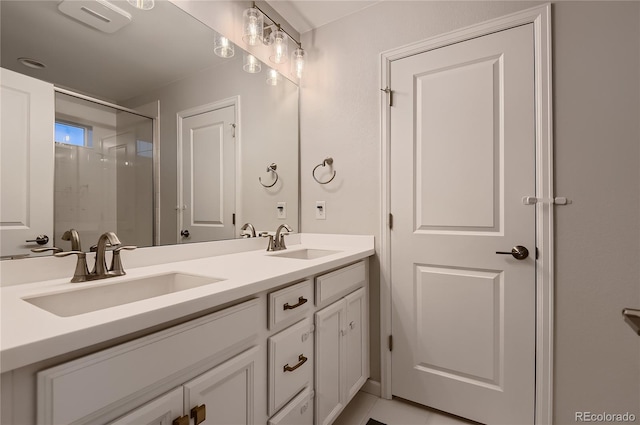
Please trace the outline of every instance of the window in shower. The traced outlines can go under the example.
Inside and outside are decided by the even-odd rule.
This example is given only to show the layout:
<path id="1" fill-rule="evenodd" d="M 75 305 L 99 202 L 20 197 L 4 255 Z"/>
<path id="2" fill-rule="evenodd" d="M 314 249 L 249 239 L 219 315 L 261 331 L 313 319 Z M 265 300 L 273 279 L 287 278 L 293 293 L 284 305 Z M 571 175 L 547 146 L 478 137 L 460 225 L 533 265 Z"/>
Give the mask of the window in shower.
<path id="1" fill-rule="evenodd" d="M 92 132 L 92 127 L 70 122 L 58 121 L 56 119 L 55 126 L 55 142 L 70 145 L 84 147 L 92 147 L 93 143 Z"/>

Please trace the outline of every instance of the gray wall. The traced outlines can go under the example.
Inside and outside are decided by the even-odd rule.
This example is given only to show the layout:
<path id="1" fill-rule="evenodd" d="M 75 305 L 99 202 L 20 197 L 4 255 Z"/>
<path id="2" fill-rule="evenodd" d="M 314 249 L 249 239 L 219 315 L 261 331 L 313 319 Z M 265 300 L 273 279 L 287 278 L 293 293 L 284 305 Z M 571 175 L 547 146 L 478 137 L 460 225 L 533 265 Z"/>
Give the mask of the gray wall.
<path id="1" fill-rule="evenodd" d="M 640 306 L 640 126 L 640 2 L 561 2 L 553 5 L 555 168 L 556 193 L 574 200 L 570 206 L 556 207 L 555 332 L 555 372 L 554 393 L 555 423 L 574 423 L 574 411 L 640 412 L 640 341 L 623 321 L 620 312 L 624 306 Z M 375 234 L 379 250 L 380 227 L 380 52 L 536 5 L 530 2 L 462 2 L 386 1 L 302 35 L 302 41 L 310 56 L 301 91 L 301 215 L 303 232 Z M 380 380 L 379 337 L 379 264 L 372 264 L 371 319 L 372 379 Z M 324 188 L 313 181 L 309 171 L 326 156 L 333 156 L 337 183 Z M 323 222 L 315 219 L 315 200 L 325 200 L 327 218 Z"/>

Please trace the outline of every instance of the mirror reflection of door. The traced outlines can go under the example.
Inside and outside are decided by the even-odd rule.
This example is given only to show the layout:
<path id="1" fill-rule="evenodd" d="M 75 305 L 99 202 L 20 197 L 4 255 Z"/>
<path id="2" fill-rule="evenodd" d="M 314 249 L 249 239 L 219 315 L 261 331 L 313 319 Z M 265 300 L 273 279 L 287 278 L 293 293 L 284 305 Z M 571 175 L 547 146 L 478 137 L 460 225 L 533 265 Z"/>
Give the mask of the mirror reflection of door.
<path id="1" fill-rule="evenodd" d="M 198 242 L 233 238 L 235 234 L 235 177 L 236 169 L 235 138 L 235 105 L 219 108 L 213 105 L 209 108 L 203 107 L 194 113 L 184 112 L 179 114 L 179 181 L 178 229 L 178 243 Z"/>
<path id="2" fill-rule="evenodd" d="M 53 152 L 51 148 L 52 128 L 50 124 L 54 119 L 53 85 L 2 68 L 0 72 L 1 78 L 0 97 L 1 101 L 0 178 L 2 197 L 0 204 L 0 257 L 13 258 L 32 255 L 30 248 L 53 247 L 53 188 L 50 183 L 53 176 Z"/>

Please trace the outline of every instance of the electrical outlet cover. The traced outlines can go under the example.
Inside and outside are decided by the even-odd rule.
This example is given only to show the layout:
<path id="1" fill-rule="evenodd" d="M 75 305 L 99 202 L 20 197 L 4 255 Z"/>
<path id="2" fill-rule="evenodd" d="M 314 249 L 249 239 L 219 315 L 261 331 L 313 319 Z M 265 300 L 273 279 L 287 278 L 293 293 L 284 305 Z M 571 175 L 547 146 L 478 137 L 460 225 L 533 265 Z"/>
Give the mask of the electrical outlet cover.
<path id="1" fill-rule="evenodd" d="M 277 205 L 277 218 L 280 219 L 286 219 L 286 202 L 278 202 Z"/>
<path id="2" fill-rule="evenodd" d="M 326 218 L 326 205 L 325 201 L 316 201 L 316 210 L 315 215 L 316 219 L 321 220 L 325 220 Z"/>

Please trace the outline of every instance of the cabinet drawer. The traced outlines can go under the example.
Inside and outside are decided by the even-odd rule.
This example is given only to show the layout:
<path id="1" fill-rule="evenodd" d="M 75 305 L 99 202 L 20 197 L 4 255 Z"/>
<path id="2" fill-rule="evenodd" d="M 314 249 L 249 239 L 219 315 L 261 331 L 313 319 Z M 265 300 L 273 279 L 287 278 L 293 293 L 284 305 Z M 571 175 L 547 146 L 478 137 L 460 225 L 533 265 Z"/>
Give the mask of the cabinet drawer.
<path id="1" fill-rule="evenodd" d="M 365 260 L 350 266 L 316 277 L 316 302 L 318 306 L 325 305 L 351 292 L 356 289 L 365 285 L 366 281 L 366 273 Z"/>
<path id="2" fill-rule="evenodd" d="M 313 425 L 313 392 L 308 388 L 306 388 L 280 411 L 280 412 L 268 421 L 268 425 Z"/>
<path id="3" fill-rule="evenodd" d="M 311 320 L 308 318 L 269 338 L 268 344 L 269 348 L 269 405 L 268 414 L 272 415 L 289 401 L 299 391 L 312 383 L 313 377 L 313 329 Z"/>
<path id="4" fill-rule="evenodd" d="M 109 410 L 114 410 L 124 405 L 129 401 L 144 394 L 158 382 L 171 380 L 195 365 L 217 360 L 224 361 L 232 354 L 230 350 L 238 350 L 250 344 L 257 334 L 259 319 L 259 304 L 257 298 L 220 311 L 115 347 L 39 372 L 37 377 L 38 401 L 38 424 L 43 424 L 96 423 L 95 418 Z"/>
<path id="5" fill-rule="evenodd" d="M 293 323 L 295 320 L 300 319 L 309 311 L 313 303 L 312 280 L 307 280 L 296 284 L 295 284 L 269 294 L 269 329 L 273 329 L 280 325 L 288 323 Z"/>

